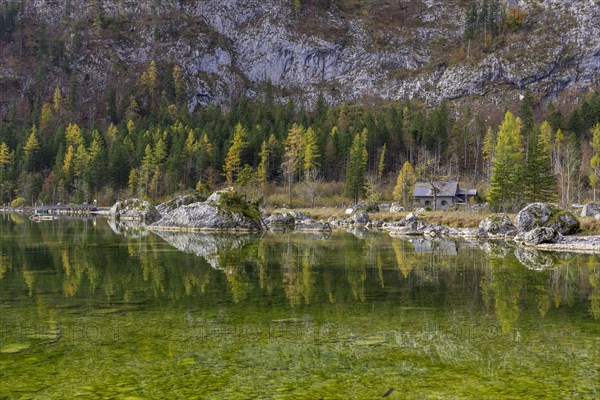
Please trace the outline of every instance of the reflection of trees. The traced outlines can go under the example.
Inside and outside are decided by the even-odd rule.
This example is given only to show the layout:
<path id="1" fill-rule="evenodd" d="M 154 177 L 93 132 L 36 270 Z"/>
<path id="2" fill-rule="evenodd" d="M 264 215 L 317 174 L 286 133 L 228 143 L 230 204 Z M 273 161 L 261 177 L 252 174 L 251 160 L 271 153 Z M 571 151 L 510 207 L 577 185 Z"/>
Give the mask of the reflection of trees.
<path id="1" fill-rule="evenodd" d="M 404 278 L 408 278 L 409 275 L 413 267 L 414 259 L 414 248 L 411 242 L 404 240 L 395 240 L 392 242 L 392 246 L 395 255 L 397 267 L 401 271 Z"/>
<path id="2" fill-rule="evenodd" d="M 591 292 L 589 297 L 590 301 L 590 308 L 592 316 L 596 319 L 600 319 L 600 272 L 599 261 L 597 257 L 593 257 L 595 258 L 590 258 L 589 271 L 589 280 L 591 288 Z"/>
<path id="3" fill-rule="evenodd" d="M 343 250 L 344 254 L 344 264 L 347 277 L 353 299 L 361 302 L 365 302 L 365 282 L 367 278 L 365 260 L 364 256 L 365 252 L 364 242 L 352 236 L 348 236 L 344 238 L 344 246 Z"/>
<path id="4" fill-rule="evenodd" d="M 4 277 L 5 273 L 10 269 L 11 265 L 9 258 L 0 252 L 0 281 Z"/>
<path id="5" fill-rule="evenodd" d="M 510 256 L 506 258 L 498 258 L 492 257 L 489 262 L 491 273 L 490 289 L 494 292 L 495 308 L 496 314 L 500 322 L 503 333 L 509 332 L 519 319 L 520 309 L 519 301 L 523 284 L 523 274 L 519 264 L 514 261 L 514 256 Z"/>
<path id="6" fill-rule="evenodd" d="M 56 221 L 46 224 L 15 223 L 0 220 L 0 234 L 10 240 L 0 240 L 0 280 L 34 297 L 59 291 L 67 298 L 95 299 L 103 303 L 120 302 L 132 303 L 150 299 L 180 299 L 193 296 L 229 296 L 234 302 L 259 301 L 272 297 L 292 305 L 323 303 L 365 302 L 371 293 L 405 305 L 423 305 L 430 301 L 440 305 L 472 303 L 477 308 L 481 301 L 494 310 L 504 331 L 510 330 L 518 323 L 522 308 L 534 310 L 542 316 L 552 315 L 553 307 L 578 306 L 584 301 L 594 318 L 600 317 L 599 257 L 580 255 L 558 256 L 544 254 L 543 260 L 552 262 L 553 267 L 540 272 L 522 267 L 512 250 L 504 252 L 489 246 L 490 256 L 475 247 L 436 239 L 403 241 L 383 235 L 368 235 L 364 240 L 345 232 L 338 232 L 326 240 L 314 240 L 312 236 L 299 234 L 268 234 L 262 238 L 254 236 L 197 234 L 162 236 L 123 237 L 115 235 L 106 223 L 85 221 Z M 521 254 L 520 260 L 534 261 L 538 254 Z M 18 236 L 28 240 L 14 240 Z"/>
<path id="7" fill-rule="evenodd" d="M 312 268 L 316 261 L 316 255 L 313 246 L 298 246 L 292 242 L 292 236 L 288 235 L 287 242 L 283 251 L 281 261 L 282 281 L 286 297 L 290 305 L 294 306 L 299 304 L 303 301 L 307 305 L 312 302 L 314 295 L 315 280 Z"/>

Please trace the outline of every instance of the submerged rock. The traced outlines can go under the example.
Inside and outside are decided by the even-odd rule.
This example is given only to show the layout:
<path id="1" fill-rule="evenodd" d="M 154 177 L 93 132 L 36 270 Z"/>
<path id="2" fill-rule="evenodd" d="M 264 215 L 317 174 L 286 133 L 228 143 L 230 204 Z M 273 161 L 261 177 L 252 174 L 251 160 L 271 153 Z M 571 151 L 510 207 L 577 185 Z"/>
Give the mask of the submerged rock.
<path id="1" fill-rule="evenodd" d="M 213 193 L 205 202 L 199 202 L 181 206 L 164 215 L 163 218 L 149 226 L 148 229 L 155 230 L 200 231 L 215 231 L 226 230 L 257 231 L 263 229 L 263 225 L 258 207 L 245 201 L 242 195 L 238 193 L 232 187 L 228 189 Z"/>
<path id="2" fill-rule="evenodd" d="M 570 235 L 576 233 L 579 229 L 579 222 L 575 216 L 570 212 L 562 209 L 557 205 L 548 203 L 532 203 L 520 211 L 515 218 L 515 224 L 518 230 L 522 232 L 528 232 L 535 228 L 542 227 L 552 228 L 562 235 Z"/>
<path id="3" fill-rule="evenodd" d="M 109 210 L 108 217 L 115 220 L 136 220 L 138 221 L 156 219 L 160 218 L 161 216 L 157 209 L 148 202 L 137 198 L 133 198 L 122 201 L 119 201 L 113 205 L 113 207 Z"/>

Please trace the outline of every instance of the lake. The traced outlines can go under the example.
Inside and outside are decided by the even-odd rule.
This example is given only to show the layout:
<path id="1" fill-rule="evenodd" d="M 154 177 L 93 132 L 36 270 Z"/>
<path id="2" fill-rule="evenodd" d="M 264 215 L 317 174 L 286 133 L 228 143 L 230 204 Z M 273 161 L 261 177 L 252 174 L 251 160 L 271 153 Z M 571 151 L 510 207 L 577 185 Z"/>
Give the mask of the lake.
<path id="1" fill-rule="evenodd" d="M 103 219 L 63 219 L 35 223 L 20 215 L 0 215 L 0 399 L 77 398 L 320 399 L 600 399 L 600 256 L 544 253 L 478 242 L 391 238 L 386 233 L 334 231 L 331 235 L 284 233 L 259 235 L 151 233 L 140 227 L 109 223 Z"/>

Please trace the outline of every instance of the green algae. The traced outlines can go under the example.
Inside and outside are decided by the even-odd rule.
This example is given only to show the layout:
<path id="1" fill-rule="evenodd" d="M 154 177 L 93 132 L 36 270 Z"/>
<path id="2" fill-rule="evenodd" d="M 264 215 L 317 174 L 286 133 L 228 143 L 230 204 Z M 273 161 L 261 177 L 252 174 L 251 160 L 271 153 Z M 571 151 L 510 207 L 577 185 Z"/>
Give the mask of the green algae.
<path id="1" fill-rule="evenodd" d="M 29 343 L 13 343 L 5 345 L 4 346 L 0 348 L 0 353 L 3 354 L 13 354 L 20 353 L 24 351 L 29 349 L 32 345 Z"/>

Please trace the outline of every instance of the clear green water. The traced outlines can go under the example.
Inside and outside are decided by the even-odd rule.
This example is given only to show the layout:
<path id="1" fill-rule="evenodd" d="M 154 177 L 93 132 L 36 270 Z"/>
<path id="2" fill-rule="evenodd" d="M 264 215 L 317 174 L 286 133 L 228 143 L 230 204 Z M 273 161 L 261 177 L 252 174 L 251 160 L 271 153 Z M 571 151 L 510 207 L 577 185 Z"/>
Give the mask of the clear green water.
<path id="1" fill-rule="evenodd" d="M 159 235 L 130 229 L 127 235 L 116 235 L 105 220 L 60 220 L 36 224 L 18 216 L 2 216 L 0 223 L 0 398 L 57 398 L 344 399 L 470 399 L 600 399 L 600 260 L 597 256 L 537 254 L 469 243 L 404 241 L 381 234 L 355 235 L 338 231 L 328 238 L 298 234 L 268 234 L 264 236 Z"/>

